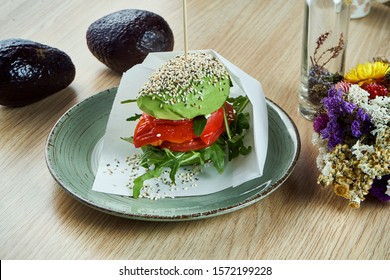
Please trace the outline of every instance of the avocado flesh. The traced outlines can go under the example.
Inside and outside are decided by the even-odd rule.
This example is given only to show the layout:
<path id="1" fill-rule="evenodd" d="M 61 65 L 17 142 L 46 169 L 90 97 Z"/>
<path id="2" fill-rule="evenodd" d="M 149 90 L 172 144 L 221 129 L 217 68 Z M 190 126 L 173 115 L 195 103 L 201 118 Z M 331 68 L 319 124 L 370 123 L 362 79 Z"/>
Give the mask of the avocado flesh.
<path id="1" fill-rule="evenodd" d="M 185 101 L 182 100 L 174 102 L 166 102 L 164 96 L 170 93 L 164 93 L 160 95 L 146 95 L 140 96 L 137 100 L 138 107 L 144 112 L 158 119 L 178 120 L 185 119 L 191 119 L 197 116 L 203 115 L 207 115 L 219 109 L 224 103 L 229 95 L 230 91 L 231 82 L 228 76 L 226 76 L 216 83 L 213 83 L 210 78 L 204 78 L 202 82 L 192 86 L 194 90 L 191 92 L 184 92 L 185 97 Z"/>

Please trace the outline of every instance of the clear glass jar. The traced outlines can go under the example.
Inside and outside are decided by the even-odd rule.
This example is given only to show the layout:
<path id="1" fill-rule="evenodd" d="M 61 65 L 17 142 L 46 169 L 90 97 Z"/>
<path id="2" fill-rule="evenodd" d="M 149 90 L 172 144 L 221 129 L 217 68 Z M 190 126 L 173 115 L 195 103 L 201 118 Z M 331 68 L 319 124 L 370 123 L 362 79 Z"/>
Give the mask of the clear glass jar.
<path id="1" fill-rule="evenodd" d="M 321 99 L 326 96 L 327 91 L 333 83 L 342 78 L 345 69 L 345 58 L 350 17 L 350 5 L 353 0 L 305 0 L 305 7 L 303 37 L 301 69 L 301 82 L 299 100 L 299 111 L 304 118 L 312 120 L 320 105 Z"/>

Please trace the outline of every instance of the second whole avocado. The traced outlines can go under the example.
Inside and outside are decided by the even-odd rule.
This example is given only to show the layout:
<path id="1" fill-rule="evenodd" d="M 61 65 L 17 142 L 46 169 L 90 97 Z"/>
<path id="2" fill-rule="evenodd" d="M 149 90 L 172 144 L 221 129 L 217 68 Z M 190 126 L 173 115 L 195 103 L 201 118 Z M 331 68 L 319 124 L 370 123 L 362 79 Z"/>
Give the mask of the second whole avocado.
<path id="1" fill-rule="evenodd" d="M 116 72 L 122 73 L 129 69 L 136 64 L 142 63 L 146 56 L 151 52 L 172 51 L 174 44 L 174 36 L 167 22 L 160 16 L 149 11 L 133 9 L 125 9 L 107 15 L 97 20 L 90 25 L 86 34 L 87 44 L 90 51 L 97 59 Z"/>

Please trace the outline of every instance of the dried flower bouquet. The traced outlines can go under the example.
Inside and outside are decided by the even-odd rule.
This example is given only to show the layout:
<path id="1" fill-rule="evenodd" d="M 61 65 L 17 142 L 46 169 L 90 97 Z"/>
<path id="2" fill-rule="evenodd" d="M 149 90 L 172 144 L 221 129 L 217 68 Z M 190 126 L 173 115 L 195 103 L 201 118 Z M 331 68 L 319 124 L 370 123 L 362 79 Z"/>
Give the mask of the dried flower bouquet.
<path id="1" fill-rule="evenodd" d="M 313 143 L 319 148 L 319 154 L 317 160 L 317 166 L 321 173 L 318 178 L 318 183 L 324 186 L 332 186 L 336 194 L 349 200 L 349 206 L 357 209 L 367 196 L 372 196 L 382 201 L 390 201 L 390 63 L 385 59 L 374 59 L 374 61 L 359 65 L 351 70 L 343 77 L 324 84 L 328 87 L 326 94 L 320 101 L 321 105 L 313 121 L 314 132 L 313 137 Z"/>

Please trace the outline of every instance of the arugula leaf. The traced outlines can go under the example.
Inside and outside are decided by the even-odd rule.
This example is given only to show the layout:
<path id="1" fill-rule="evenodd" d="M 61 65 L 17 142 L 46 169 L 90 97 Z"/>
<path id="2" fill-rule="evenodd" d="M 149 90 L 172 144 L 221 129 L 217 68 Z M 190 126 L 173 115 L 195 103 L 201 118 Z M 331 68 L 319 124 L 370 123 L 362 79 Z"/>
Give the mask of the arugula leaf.
<path id="1" fill-rule="evenodd" d="M 241 155 L 247 155 L 253 149 L 249 146 L 245 147 L 243 140 L 250 126 L 249 119 L 249 113 L 244 112 L 245 108 L 249 103 L 249 98 L 245 96 L 240 96 L 236 98 L 229 98 L 228 101 L 231 102 L 236 113 L 236 117 L 234 121 L 230 125 L 230 137 L 228 136 L 222 137 L 227 147 L 228 153 L 228 159 L 229 161 Z"/>
<path id="2" fill-rule="evenodd" d="M 137 99 L 130 99 L 122 101 L 121 100 L 121 104 L 124 104 L 137 102 Z"/>
<path id="3" fill-rule="evenodd" d="M 134 180 L 133 192 L 133 196 L 134 198 L 138 198 L 146 180 L 159 177 L 162 173 L 165 167 L 166 166 L 162 165 L 152 170 L 148 170 L 147 172 L 142 175 L 138 177 Z"/>
<path id="4" fill-rule="evenodd" d="M 231 130 L 229 125 L 228 118 L 226 112 L 225 107 L 223 107 L 224 119 L 223 119 L 225 126 L 226 134 L 229 140 L 231 137 Z"/>
<path id="5" fill-rule="evenodd" d="M 236 157 L 237 157 L 240 155 L 246 155 L 250 153 L 252 149 L 251 145 L 247 147 L 245 146 L 243 141 L 244 135 L 236 135 L 232 140 L 227 142 L 228 150 L 228 157 L 229 161 Z"/>
<path id="6" fill-rule="evenodd" d="M 126 119 L 126 121 L 134 121 L 139 119 L 139 118 L 143 115 L 139 114 L 136 113 L 135 115 Z M 130 99 L 122 101 L 121 100 L 121 104 L 124 104 L 137 102 L 137 99 Z"/>
<path id="7" fill-rule="evenodd" d="M 242 134 L 245 130 L 249 129 L 250 126 L 249 121 L 249 113 L 242 113 L 238 114 L 236 119 L 235 120 L 235 129 L 236 129 L 235 133 L 238 134 Z"/>
<path id="8" fill-rule="evenodd" d="M 243 144 L 240 149 L 240 154 L 244 156 L 248 155 L 252 150 L 252 147 L 251 146 L 245 147 Z"/>
<path id="9" fill-rule="evenodd" d="M 214 144 L 205 149 L 203 149 L 204 155 L 204 157 L 209 158 L 212 162 L 214 166 L 217 170 L 219 173 L 223 173 L 225 164 L 225 158 L 226 154 L 223 148 L 223 146 L 216 143 L 214 143 Z"/>
<path id="10" fill-rule="evenodd" d="M 170 160 L 166 161 L 166 165 L 170 167 L 170 171 L 169 176 L 172 182 L 175 184 L 175 175 L 177 172 L 180 166 L 180 157 L 176 157 L 175 154 L 168 149 L 165 148 L 164 150 L 169 159 Z"/>
<path id="11" fill-rule="evenodd" d="M 133 193 L 133 198 L 138 198 L 143 187 L 145 181 L 154 178 L 158 178 L 162 173 L 165 168 L 170 168 L 169 176 L 173 184 L 175 184 L 175 177 L 178 170 L 180 166 L 195 164 L 199 164 L 204 167 L 204 157 L 201 152 L 194 151 L 190 152 L 173 152 L 168 149 L 160 149 L 149 145 L 142 148 L 143 152 L 144 152 L 141 159 L 141 165 L 148 169 L 144 174 L 138 177 L 134 180 Z"/>
<path id="12" fill-rule="evenodd" d="M 193 119 L 193 128 L 195 135 L 199 137 L 202 133 L 206 125 L 207 121 L 207 119 L 203 116 L 198 116 Z"/>
<path id="13" fill-rule="evenodd" d="M 249 103 L 250 102 L 248 97 L 246 96 L 240 96 L 233 98 L 234 97 L 229 97 L 227 100 L 228 102 L 232 104 L 236 112 L 236 114 L 242 113 L 246 107 Z"/>
<path id="14" fill-rule="evenodd" d="M 121 139 L 130 143 L 133 144 L 133 136 L 129 137 L 120 137 Z"/>
<path id="15" fill-rule="evenodd" d="M 139 119 L 142 115 L 143 114 L 138 114 L 136 113 L 135 115 L 126 119 L 126 121 L 135 121 Z"/>

